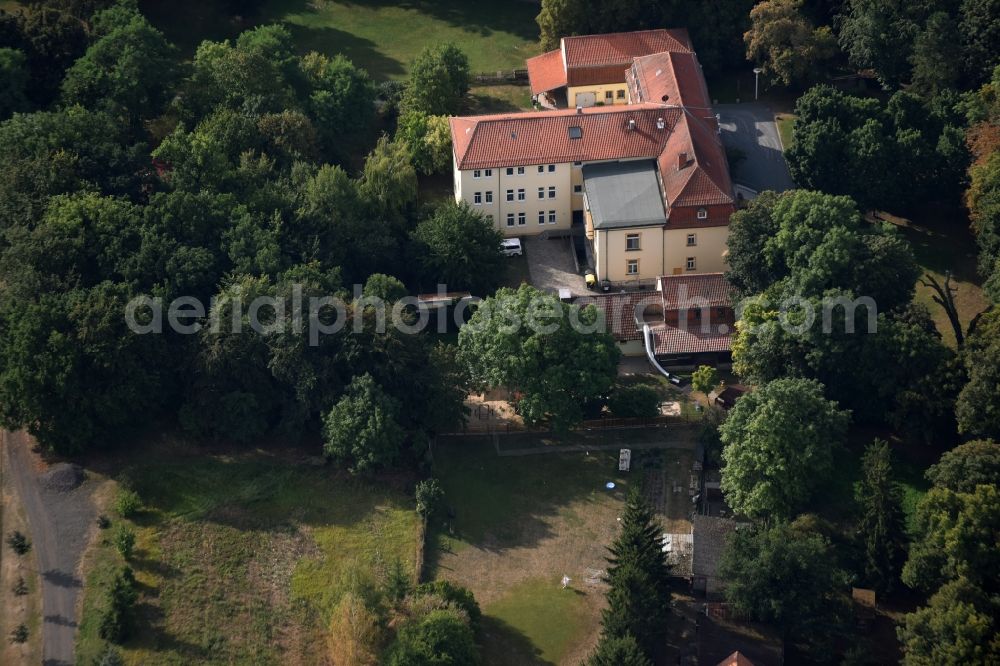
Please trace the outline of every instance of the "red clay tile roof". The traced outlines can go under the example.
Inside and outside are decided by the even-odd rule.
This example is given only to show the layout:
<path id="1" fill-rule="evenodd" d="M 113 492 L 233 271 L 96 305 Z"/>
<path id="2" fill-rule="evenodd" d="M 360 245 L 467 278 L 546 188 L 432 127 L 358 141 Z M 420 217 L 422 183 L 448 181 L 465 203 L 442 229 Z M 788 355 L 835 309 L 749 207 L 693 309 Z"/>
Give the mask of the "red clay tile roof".
<path id="1" fill-rule="evenodd" d="M 709 331 L 703 331 L 700 324 L 694 323 L 687 325 L 686 330 L 664 324 L 650 325 L 656 355 L 681 355 L 714 352 L 725 352 L 731 350 L 731 325 L 723 324 L 709 326 Z M 728 326 L 726 333 L 719 330 L 718 326 Z"/>
<path id="2" fill-rule="evenodd" d="M 643 90 L 643 103 L 610 107 L 591 107 L 578 114 L 575 109 L 450 119 L 455 157 L 460 170 L 517 166 L 574 161 L 589 162 L 657 157 L 669 225 L 671 209 L 679 207 L 732 206 L 734 201 L 727 161 L 700 67 L 685 30 L 654 30 L 563 38 L 561 50 L 550 52 L 527 61 L 533 92 L 538 93 L 564 84 L 557 57 L 563 57 L 569 71 L 569 85 L 577 74 L 584 80 L 605 83 L 627 79 L 632 91 Z M 712 210 L 709 219 L 696 223 L 674 222 L 679 226 L 720 226 L 728 223 L 728 215 Z M 569 139 L 568 129 L 575 126 L 581 128 L 582 138 Z M 685 155 L 685 166 L 678 168 L 679 156 Z M 629 130 L 629 118 L 636 121 L 635 130 Z M 657 122 L 662 117 L 664 127 L 660 129 Z"/>
<path id="3" fill-rule="evenodd" d="M 732 188 L 724 148 L 720 138 L 716 132 L 685 109 L 672 135 L 665 151 L 660 154 L 658 161 L 668 206 L 673 207 L 733 204 Z M 680 154 L 686 155 L 689 165 L 678 169 Z"/>
<path id="4" fill-rule="evenodd" d="M 658 279 L 663 311 L 676 310 L 682 308 L 693 309 L 703 307 L 732 307 L 731 288 L 723 273 L 704 273 L 700 274 L 663 276 Z"/>
<path id="5" fill-rule="evenodd" d="M 621 65 L 622 71 L 631 64 L 633 58 L 667 51 L 691 52 L 692 48 L 686 29 L 658 29 L 653 30 L 566 37 L 562 39 L 561 45 L 565 55 L 567 69 L 597 66 Z"/>
<path id="6" fill-rule="evenodd" d="M 578 113 L 576 109 L 481 116 L 450 118 L 455 157 L 460 170 L 581 161 L 597 161 L 656 157 L 664 150 L 674 125 L 682 115 L 680 109 L 640 104 L 587 108 Z M 569 138 L 569 127 L 580 127 L 580 139 Z M 659 130 L 657 122 L 662 117 L 665 127 Z M 629 129 L 629 120 L 635 120 L 635 129 Z"/>
<path id="7" fill-rule="evenodd" d="M 664 52 L 635 58 L 627 77 L 635 100 L 684 106 L 690 109 L 706 109 L 710 111 L 711 103 L 706 84 L 695 53 Z"/>
<path id="8" fill-rule="evenodd" d="M 627 64 L 615 64 L 609 65 L 578 67 L 569 68 L 566 74 L 567 86 L 582 86 L 606 84 L 621 82 L 624 90 L 624 80 L 627 69 Z"/>
<path id="9" fill-rule="evenodd" d="M 718 666 L 754 666 L 753 662 L 737 650 L 717 665 Z"/>
<path id="10" fill-rule="evenodd" d="M 581 306 L 592 304 L 604 311 L 606 319 L 606 331 L 612 334 L 617 341 L 624 342 L 642 339 L 642 332 L 636 321 L 637 314 L 645 320 L 663 320 L 659 309 L 661 298 L 655 291 L 599 294 L 577 298 L 574 303 Z"/>
<path id="11" fill-rule="evenodd" d="M 534 95 L 553 90 L 567 85 L 567 77 L 562 58 L 562 51 L 558 49 L 529 59 L 526 62 L 531 90 Z"/>

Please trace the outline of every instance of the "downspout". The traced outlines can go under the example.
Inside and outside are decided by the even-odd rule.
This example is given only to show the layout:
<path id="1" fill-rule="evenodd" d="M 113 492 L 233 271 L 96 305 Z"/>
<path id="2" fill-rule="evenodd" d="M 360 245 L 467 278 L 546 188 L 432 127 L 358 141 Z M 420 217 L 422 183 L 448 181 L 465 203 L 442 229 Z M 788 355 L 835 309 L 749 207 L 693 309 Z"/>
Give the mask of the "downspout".
<path id="1" fill-rule="evenodd" d="M 653 351 L 654 347 L 652 339 L 652 333 L 648 324 L 644 322 L 643 327 L 643 335 L 645 348 L 648 360 L 652 366 L 672 383 L 676 385 L 680 385 L 680 379 L 672 375 L 662 367 L 656 359 Z"/>

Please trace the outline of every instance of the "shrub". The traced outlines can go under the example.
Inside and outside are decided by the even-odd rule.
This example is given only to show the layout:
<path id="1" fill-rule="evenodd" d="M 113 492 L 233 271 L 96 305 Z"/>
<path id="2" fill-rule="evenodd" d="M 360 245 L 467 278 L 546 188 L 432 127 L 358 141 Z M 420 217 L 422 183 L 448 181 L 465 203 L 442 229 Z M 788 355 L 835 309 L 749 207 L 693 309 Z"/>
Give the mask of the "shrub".
<path id="1" fill-rule="evenodd" d="M 658 393 L 654 387 L 646 385 L 619 387 L 612 392 L 608 402 L 608 406 L 611 412 L 615 417 L 626 418 L 648 418 L 658 415 L 660 399 Z"/>
<path id="2" fill-rule="evenodd" d="M 474 632 L 478 632 L 481 618 L 481 611 L 479 605 L 471 591 L 464 587 L 457 585 L 445 580 L 439 580 L 433 582 L 421 584 L 415 589 L 414 594 L 418 596 L 434 594 L 438 596 L 464 612 L 468 617 L 470 626 Z"/>
<path id="3" fill-rule="evenodd" d="M 20 532 L 15 530 L 8 535 L 7 540 L 8 545 L 17 555 L 23 555 L 30 551 L 31 544 L 25 535 Z"/>
<path id="4" fill-rule="evenodd" d="M 28 587 L 26 582 L 23 577 L 19 577 L 18 579 L 12 587 L 12 592 L 17 596 L 25 596 L 28 592 Z"/>
<path id="5" fill-rule="evenodd" d="M 130 518 L 142 510 L 142 502 L 137 492 L 131 489 L 125 488 L 118 493 L 115 504 L 116 511 L 122 518 Z"/>
<path id="6" fill-rule="evenodd" d="M 329 656 L 333 664 L 351 664 L 359 666 L 373 666 L 378 663 L 377 655 L 382 636 L 382 629 L 378 616 L 365 602 L 361 596 L 353 592 L 346 592 L 332 614 L 328 640 Z"/>
<path id="7" fill-rule="evenodd" d="M 478 652 L 472 630 L 458 612 L 446 610 L 435 610 L 418 623 L 412 622 L 403 626 L 397 634 L 397 638 L 390 651 L 387 663 L 391 666 L 408 666 L 412 664 L 478 664 Z"/>
<path id="8" fill-rule="evenodd" d="M 120 554 L 127 560 L 131 558 L 134 548 L 136 540 L 136 533 L 127 525 L 123 524 L 119 524 L 113 535 L 113 544 Z"/>
<path id="9" fill-rule="evenodd" d="M 418 513 L 422 516 L 430 520 L 440 513 L 444 502 L 444 491 L 440 483 L 437 479 L 432 478 L 418 482 L 415 489 L 416 507 Z"/>
<path id="10" fill-rule="evenodd" d="M 719 376 L 717 371 L 714 367 L 706 365 L 701 365 L 692 375 L 692 388 L 707 395 L 710 392 L 719 384 Z"/>
<path id="11" fill-rule="evenodd" d="M 109 528 L 111 525 L 111 521 L 105 514 L 101 514 L 97 519 L 97 524 L 99 528 L 103 530 Z"/>
<path id="12" fill-rule="evenodd" d="M 28 639 L 29 635 L 28 627 L 22 623 L 15 628 L 11 633 L 10 639 L 12 643 L 21 644 L 25 643 Z"/>
<path id="13" fill-rule="evenodd" d="M 406 571 L 400 559 L 396 558 L 393 562 L 389 570 L 385 586 L 385 594 L 391 600 L 397 602 L 401 600 L 410 592 L 412 585 L 410 576 Z"/>
<path id="14" fill-rule="evenodd" d="M 124 666 L 124 660 L 118 650 L 113 645 L 108 645 L 102 653 L 96 657 L 93 663 L 93 666 Z"/>
<path id="15" fill-rule="evenodd" d="M 134 606 L 138 597 L 135 585 L 134 573 L 130 567 L 124 567 L 116 576 L 106 593 L 105 608 L 99 622 L 99 634 L 101 638 L 116 643 L 122 643 L 131 633 L 134 611 Z"/>

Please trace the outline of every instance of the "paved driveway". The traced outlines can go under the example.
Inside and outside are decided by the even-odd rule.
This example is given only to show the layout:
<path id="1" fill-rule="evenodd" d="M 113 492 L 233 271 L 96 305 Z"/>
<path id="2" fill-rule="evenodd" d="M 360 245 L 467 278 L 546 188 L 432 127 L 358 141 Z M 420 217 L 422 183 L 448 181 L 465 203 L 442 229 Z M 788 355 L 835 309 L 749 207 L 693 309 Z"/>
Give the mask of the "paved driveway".
<path id="1" fill-rule="evenodd" d="M 538 289 L 558 294 L 559 289 L 569 289 L 573 297 L 588 294 L 584 279 L 577 271 L 573 256 L 572 242 L 570 238 L 552 239 L 540 239 L 536 237 L 524 237 L 522 241 L 529 269 L 531 284 Z"/>
<path id="2" fill-rule="evenodd" d="M 779 135 L 772 113 L 767 107 L 757 104 L 722 105 L 714 107 L 720 116 L 723 141 L 727 148 L 737 148 L 747 156 L 739 165 L 733 175 L 734 181 L 758 191 L 768 190 L 783 191 L 795 188 L 783 156 Z"/>
<path id="3" fill-rule="evenodd" d="M 42 609 L 43 613 L 42 634 L 43 666 L 70 666 L 76 663 L 74 653 L 77 622 L 77 600 L 83 584 L 77 572 L 84 551 L 95 528 L 96 510 L 91 498 L 94 487 L 93 482 L 86 482 L 73 490 L 61 490 L 46 485 L 36 471 L 36 462 L 29 449 L 33 442 L 22 432 L 15 433 L 0 431 L 0 435 L 13 483 L 22 502 L 31 532 L 31 539 L 41 577 Z"/>

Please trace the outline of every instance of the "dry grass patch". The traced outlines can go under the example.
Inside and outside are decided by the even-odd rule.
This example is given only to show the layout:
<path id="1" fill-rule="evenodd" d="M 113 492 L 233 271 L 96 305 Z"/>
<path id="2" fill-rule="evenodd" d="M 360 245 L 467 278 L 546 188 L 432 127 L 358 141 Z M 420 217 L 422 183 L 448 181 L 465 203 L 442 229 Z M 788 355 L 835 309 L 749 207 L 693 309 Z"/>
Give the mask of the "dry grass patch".
<path id="1" fill-rule="evenodd" d="M 131 563 L 141 588 L 136 631 L 122 652 L 131 664 L 249 663 L 260 664 L 325 664 L 326 640 L 331 612 L 346 590 L 358 580 L 380 582 L 388 563 L 398 557 L 412 571 L 419 538 L 419 520 L 408 497 L 379 485 L 347 479 L 329 469 L 255 456 L 234 458 L 208 457 L 134 466 L 127 473 L 145 507 L 132 521 L 139 537 Z M 104 584 L 124 562 L 104 534 L 90 559 L 81 627 L 80 660 L 85 660 L 101 648 L 96 634 Z"/>

